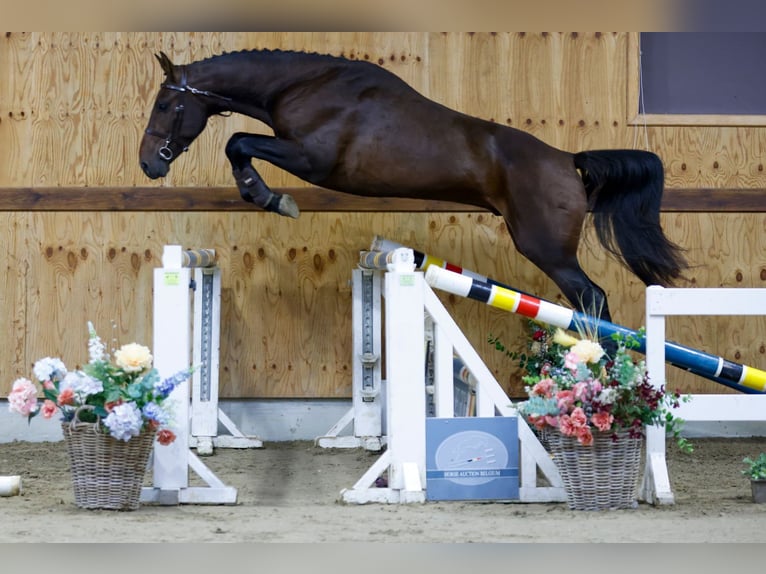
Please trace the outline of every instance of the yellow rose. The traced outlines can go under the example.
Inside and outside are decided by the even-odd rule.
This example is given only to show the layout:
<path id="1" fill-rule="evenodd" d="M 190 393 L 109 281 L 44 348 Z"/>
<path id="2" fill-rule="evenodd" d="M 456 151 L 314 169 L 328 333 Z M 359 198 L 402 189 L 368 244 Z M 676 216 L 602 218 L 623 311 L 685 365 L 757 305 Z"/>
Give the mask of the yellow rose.
<path id="1" fill-rule="evenodd" d="M 115 361 L 118 366 L 127 372 L 140 372 L 151 367 L 153 359 L 150 351 L 147 347 L 134 343 L 123 345 L 123 346 L 115 352 Z"/>
<path id="2" fill-rule="evenodd" d="M 595 363 L 604 355 L 604 351 L 600 344 L 594 341 L 588 340 L 579 340 L 571 349 L 571 350 L 578 358 L 586 363 Z"/>
<path id="3" fill-rule="evenodd" d="M 570 347 L 580 342 L 580 340 L 568 334 L 560 328 L 557 328 L 553 336 L 553 342 L 562 346 L 566 347 Z"/>

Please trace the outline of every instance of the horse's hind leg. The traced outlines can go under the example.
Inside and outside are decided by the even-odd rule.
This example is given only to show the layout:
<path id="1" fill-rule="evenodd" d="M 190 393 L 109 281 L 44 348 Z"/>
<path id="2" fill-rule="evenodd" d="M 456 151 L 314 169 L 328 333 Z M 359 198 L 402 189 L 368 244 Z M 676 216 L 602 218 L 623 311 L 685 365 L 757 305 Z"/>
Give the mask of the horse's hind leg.
<path id="1" fill-rule="evenodd" d="M 540 195 L 549 191 L 526 191 L 524 196 L 529 198 L 523 213 L 516 211 L 504 214 L 506 223 L 517 250 L 553 280 L 571 304 L 580 311 L 612 322 L 605 291 L 589 278 L 578 263 L 577 252 L 583 223 L 587 212 L 584 191 L 578 179 L 567 179 L 562 187 L 562 181 L 548 182 L 558 188 L 555 205 L 544 203 Z"/>
<path id="2" fill-rule="evenodd" d="M 230 138 L 226 147 L 226 154 L 232 166 L 233 175 L 243 200 L 253 203 L 265 210 L 295 218 L 299 217 L 299 209 L 292 196 L 272 191 L 263 180 L 251 163 L 251 158 L 255 157 L 266 160 L 293 173 L 304 167 L 305 162 L 301 157 L 297 157 L 294 163 L 290 161 L 290 151 L 295 156 L 295 147 L 287 143 L 272 137 L 242 133 L 237 133 Z"/>

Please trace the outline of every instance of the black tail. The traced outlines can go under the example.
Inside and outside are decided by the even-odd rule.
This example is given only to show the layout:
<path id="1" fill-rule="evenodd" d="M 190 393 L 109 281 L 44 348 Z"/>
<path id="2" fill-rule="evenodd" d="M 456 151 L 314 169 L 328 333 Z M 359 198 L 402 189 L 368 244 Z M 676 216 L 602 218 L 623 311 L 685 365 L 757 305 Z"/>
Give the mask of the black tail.
<path id="1" fill-rule="evenodd" d="M 660 209 L 664 183 L 664 170 L 660 158 L 654 153 L 638 150 L 604 150 L 580 152 L 574 155 L 575 166 L 581 171 L 597 236 L 602 245 L 626 265 L 647 285 L 671 286 L 688 266 L 681 249 L 666 238 L 660 224 Z"/>

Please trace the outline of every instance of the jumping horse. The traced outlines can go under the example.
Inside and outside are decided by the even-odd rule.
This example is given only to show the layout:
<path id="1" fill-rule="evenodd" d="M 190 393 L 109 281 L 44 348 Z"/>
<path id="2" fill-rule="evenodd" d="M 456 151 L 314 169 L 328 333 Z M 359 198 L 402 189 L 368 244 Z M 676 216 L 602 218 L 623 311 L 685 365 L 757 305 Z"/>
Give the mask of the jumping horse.
<path id="1" fill-rule="evenodd" d="M 210 115 L 236 113 L 252 117 L 272 128 L 274 136 L 235 132 L 224 148 L 242 198 L 265 210 L 296 218 L 300 210 L 291 196 L 271 190 L 250 162 L 252 158 L 263 159 L 314 185 L 351 194 L 374 197 L 396 197 L 449 201 L 483 208 L 503 217 L 517 250 L 553 280 L 573 306 L 611 321 L 605 292 L 584 273 L 576 257 L 582 229 L 589 210 L 600 243 L 646 284 L 669 285 L 681 277 L 686 265 L 681 249 L 666 238 L 660 225 L 660 207 L 664 181 L 664 168 L 657 154 L 639 150 L 606 150 L 572 153 L 554 148 L 526 132 L 460 113 L 424 97 L 396 75 L 373 63 L 305 52 L 255 50 L 221 54 L 186 65 L 174 65 L 164 52 L 156 56 L 165 74 L 140 146 L 140 166 L 150 179 L 165 177 L 172 163 L 203 130 Z"/>

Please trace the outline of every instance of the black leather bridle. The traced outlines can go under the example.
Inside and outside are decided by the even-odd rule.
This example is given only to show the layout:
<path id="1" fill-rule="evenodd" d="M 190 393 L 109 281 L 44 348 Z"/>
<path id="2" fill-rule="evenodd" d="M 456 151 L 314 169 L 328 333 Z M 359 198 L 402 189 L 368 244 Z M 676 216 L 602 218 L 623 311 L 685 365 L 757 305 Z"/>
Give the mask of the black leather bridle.
<path id="1" fill-rule="evenodd" d="M 188 150 L 188 146 L 181 146 L 175 143 L 179 138 L 181 129 L 183 122 L 183 116 L 185 108 L 183 101 L 174 108 L 175 115 L 169 135 L 158 132 L 150 127 L 146 128 L 145 133 L 165 140 L 163 144 L 158 150 L 158 155 L 164 160 L 169 162 L 179 153 L 174 153 L 171 146 L 175 145 L 180 148 L 180 154 Z M 210 97 L 226 101 L 232 101 L 231 98 L 205 90 L 201 90 L 188 85 L 187 80 L 186 66 L 181 66 L 181 79 L 180 84 L 174 84 L 166 82 L 161 84 L 161 88 L 172 90 L 187 94 Z"/>

